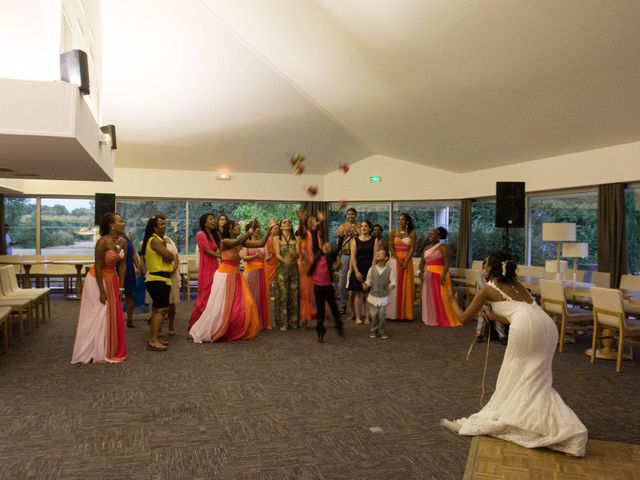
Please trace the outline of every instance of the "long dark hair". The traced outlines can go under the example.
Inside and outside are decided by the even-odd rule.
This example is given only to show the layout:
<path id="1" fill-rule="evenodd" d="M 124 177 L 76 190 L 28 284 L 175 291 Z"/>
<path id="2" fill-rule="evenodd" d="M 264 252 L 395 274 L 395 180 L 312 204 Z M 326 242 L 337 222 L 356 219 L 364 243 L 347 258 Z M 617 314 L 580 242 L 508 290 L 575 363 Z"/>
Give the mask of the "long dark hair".
<path id="1" fill-rule="evenodd" d="M 293 223 L 287 218 L 282 218 L 278 224 L 278 232 L 279 240 L 283 240 L 282 224 L 284 221 L 288 221 L 292 224 L 290 236 L 289 241 L 293 238 L 294 238 L 296 234 L 293 230 Z"/>
<path id="2" fill-rule="evenodd" d="M 400 216 L 404 216 L 407 222 L 407 232 L 410 233 L 415 229 L 414 223 L 412 218 L 408 213 L 404 213 L 404 212 L 400 214 Z"/>
<path id="3" fill-rule="evenodd" d="M 517 280 L 517 265 L 512 254 L 503 250 L 490 252 L 486 260 L 486 264 L 490 266 L 489 278 L 497 278 L 501 283 L 512 284 Z"/>
<path id="4" fill-rule="evenodd" d="M 216 220 L 215 216 L 211 213 L 204 213 L 204 214 L 200 216 L 199 221 L 200 228 L 202 232 L 204 232 L 207 237 L 207 238 L 212 239 L 212 236 L 207 232 L 206 225 L 207 220 L 210 215 L 214 218 L 214 223 Z M 214 229 L 215 231 L 215 226 Z"/>
<path id="5" fill-rule="evenodd" d="M 115 223 L 115 216 L 120 214 L 112 212 L 108 212 L 101 217 L 99 221 L 99 230 L 100 236 L 104 236 L 110 234 L 110 225 Z"/>
<path id="6" fill-rule="evenodd" d="M 237 225 L 237 221 L 235 220 L 230 220 L 228 219 L 223 228 L 222 235 L 222 239 L 229 238 L 231 238 L 231 227 L 233 224 L 233 226 Z"/>
<path id="7" fill-rule="evenodd" d="M 146 254 L 146 249 L 148 241 L 152 236 L 155 232 L 154 230 L 157 226 L 159 218 L 160 219 L 166 220 L 166 217 L 164 215 L 159 213 L 154 215 L 150 217 L 146 225 L 141 252 L 142 252 L 142 256 Z"/>
<path id="8" fill-rule="evenodd" d="M 215 226 L 212 232 L 215 241 L 218 246 L 220 246 L 222 237 L 221 235 L 223 233 L 218 230 L 219 221 L 220 217 L 224 217 L 227 221 L 225 224 L 229 222 L 229 218 L 227 214 L 223 213 L 220 213 L 216 218 L 214 215 L 215 222 Z"/>

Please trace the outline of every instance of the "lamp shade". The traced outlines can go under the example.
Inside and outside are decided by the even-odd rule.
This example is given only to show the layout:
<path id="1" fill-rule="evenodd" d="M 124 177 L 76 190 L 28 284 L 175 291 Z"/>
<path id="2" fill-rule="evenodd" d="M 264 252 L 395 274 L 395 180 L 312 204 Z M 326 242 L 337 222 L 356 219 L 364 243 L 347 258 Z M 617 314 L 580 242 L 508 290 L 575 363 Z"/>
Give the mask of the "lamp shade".
<path id="1" fill-rule="evenodd" d="M 587 243 L 562 243 L 562 256 L 569 258 L 583 258 L 588 257 L 589 253 Z"/>
<path id="2" fill-rule="evenodd" d="M 563 241 L 572 242 L 576 240 L 576 223 L 543 223 L 542 236 L 543 241 L 556 241 L 561 242 Z"/>
<path id="3" fill-rule="evenodd" d="M 545 263 L 545 271 L 547 272 L 554 273 L 558 273 L 558 262 L 555 260 L 546 260 Z M 560 272 L 566 272 L 568 268 L 568 262 L 566 261 L 561 261 L 560 264 Z"/>

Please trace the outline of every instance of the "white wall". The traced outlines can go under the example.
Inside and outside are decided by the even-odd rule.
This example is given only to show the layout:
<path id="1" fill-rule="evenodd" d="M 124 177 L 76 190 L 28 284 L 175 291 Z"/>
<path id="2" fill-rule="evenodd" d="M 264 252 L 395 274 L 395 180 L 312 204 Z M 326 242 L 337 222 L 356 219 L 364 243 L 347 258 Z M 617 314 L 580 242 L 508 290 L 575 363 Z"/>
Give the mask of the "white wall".
<path id="1" fill-rule="evenodd" d="M 313 199 L 306 194 L 306 186 L 319 185 L 319 191 L 314 200 L 340 201 L 413 200 L 476 198 L 495 195 L 495 181 L 525 181 L 527 192 L 588 186 L 616 182 L 632 182 L 640 180 L 640 142 L 616 146 L 462 174 L 453 173 L 379 155 L 373 156 L 353 164 L 347 174 L 337 171 L 324 176 L 312 175 L 234 173 L 231 181 L 215 181 L 214 172 L 115 168 L 115 182 L 85 182 L 30 180 L 24 180 L 24 193 L 30 195 L 92 195 L 96 192 L 115 193 L 119 196 L 134 197 L 157 197 L 207 199 L 251 199 L 301 201 Z M 382 182 L 375 184 L 369 182 L 369 175 L 381 175 Z"/>
<path id="2" fill-rule="evenodd" d="M 2 0 L 0 10 L 0 78 L 6 78 L 47 81 L 59 80 L 60 76 L 59 57 L 60 50 L 61 10 L 61 0 Z"/>

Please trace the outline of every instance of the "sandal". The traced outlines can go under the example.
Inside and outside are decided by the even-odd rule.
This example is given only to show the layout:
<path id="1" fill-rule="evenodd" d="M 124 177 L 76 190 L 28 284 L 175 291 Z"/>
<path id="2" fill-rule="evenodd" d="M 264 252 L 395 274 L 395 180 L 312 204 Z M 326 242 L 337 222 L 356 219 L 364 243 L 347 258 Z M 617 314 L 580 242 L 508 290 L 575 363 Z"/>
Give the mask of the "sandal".
<path id="1" fill-rule="evenodd" d="M 166 346 L 160 347 L 147 343 L 147 347 L 146 345 L 147 350 L 154 351 L 166 351 L 167 349 L 167 347 Z"/>

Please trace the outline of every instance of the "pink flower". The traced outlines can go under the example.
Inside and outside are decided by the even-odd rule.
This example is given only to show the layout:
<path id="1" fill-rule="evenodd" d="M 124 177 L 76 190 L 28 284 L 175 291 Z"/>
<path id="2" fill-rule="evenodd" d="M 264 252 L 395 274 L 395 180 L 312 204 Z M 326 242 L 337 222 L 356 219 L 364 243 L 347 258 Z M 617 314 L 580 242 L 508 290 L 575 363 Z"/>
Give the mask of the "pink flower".
<path id="1" fill-rule="evenodd" d="M 348 163 L 345 162 L 339 165 L 339 169 L 343 171 L 343 173 L 347 174 L 350 168 Z"/>
<path id="2" fill-rule="evenodd" d="M 317 195 L 318 191 L 318 186 L 316 185 L 312 185 L 307 188 L 307 192 L 309 196 L 313 197 Z"/>

